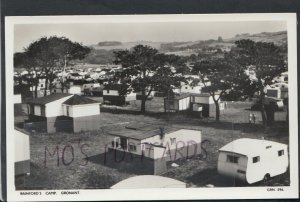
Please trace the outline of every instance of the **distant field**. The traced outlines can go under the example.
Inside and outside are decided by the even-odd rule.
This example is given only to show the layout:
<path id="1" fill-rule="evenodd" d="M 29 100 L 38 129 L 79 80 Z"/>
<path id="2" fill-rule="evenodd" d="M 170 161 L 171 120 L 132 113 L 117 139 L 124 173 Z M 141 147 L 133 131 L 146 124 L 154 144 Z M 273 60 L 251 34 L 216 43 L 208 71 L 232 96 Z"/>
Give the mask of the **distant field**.
<path id="1" fill-rule="evenodd" d="M 117 49 L 129 49 L 135 46 L 140 44 L 145 45 L 147 45 L 157 49 L 160 49 L 161 42 L 152 42 L 140 41 L 142 42 L 136 41 L 138 42 L 124 42 L 120 45 L 106 46 L 102 46 L 94 45 L 93 48 L 98 49 L 110 50 Z"/>
<path id="2" fill-rule="evenodd" d="M 184 181 L 191 187 L 201 187 L 211 184 L 218 187 L 234 186 L 238 186 L 218 175 L 216 170 L 218 151 L 219 148 L 233 140 L 244 137 L 273 140 L 279 142 L 288 143 L 288 128 L 285 121 L 286 112 L 276 112 L 276 125 L 268 130 L 264 130 L 260 123 L 261 120 L 260 115 L 257 111 L 258 123 L 251 126 L 248 122 L 249 109 L 251 104 L 242 102 L 229 103 L 226 112 L 222 114 L 220 123 L 215 123 L 213 117 L 205 119 L 192 118 L 184 114 L 163 113 L 162 98 L 156 98 L 148 102 L 146 107 L 147 111 L 146 115 L 139 114 L 140 101 L 136 101 L 131 105 L 124 107 L 109 106 L 105 105 L 102 108 L 100 125 L 102 129 L 98 131 L 73 134 L 62 133 L 48 134 L 33 134 L 30 136 L 31 156 L 31 176 L 20 176 L 16 178 L 19 184 L 18 189 L 85 189 L 108 188 L 114 184 L 137 174 L 130 171 L 126 172 L 118 167 L 107 167 L 100 157 L 97 162 L 93 161 L 87 161 L 86 156 L 103 156 L 105 145 L 111 141 L 111 137 L 106 134 L 107 131 L 114 130 L 121 128 L 130 123 L 137 122 L 144 122 L 152 124 L 164 124 L 176 128 L 186 128 L 198 130 L 202 131 L 202 139 L 210 141 L 204 145 L 208 152 L 206 159 L 200 157 L 196 157 L 191 159 L 183 159 L 175 162 L 180 166 L 175 168 L 169 165 L 167 172 L 161 175 Z M 289 173 L 271 179 L 270 185 L 289 185 Z M 57 158 L 48 156 L 45 160 L 45 151 L 46 147 L 53 156 L 56 146 L 59 150 L 59 165 L 57 165 Z M 74 150 L 74 160 L 72 161 L 71 151 L 70 145 Z M 64 162 L 62 158 L 65 147 Z M 64 164 L 71 162 L 68 166 Z"/>
<path id="3" fill-rule="evenodd" d="M 180 51 L 166 52 L 164 53 L 169 55 L 172 54 L 182 56 L 189 56 L 193 54 L 197 55 L 197 52 L 195 51 L 189 51 L 185 50 L 187 51 Z"/>

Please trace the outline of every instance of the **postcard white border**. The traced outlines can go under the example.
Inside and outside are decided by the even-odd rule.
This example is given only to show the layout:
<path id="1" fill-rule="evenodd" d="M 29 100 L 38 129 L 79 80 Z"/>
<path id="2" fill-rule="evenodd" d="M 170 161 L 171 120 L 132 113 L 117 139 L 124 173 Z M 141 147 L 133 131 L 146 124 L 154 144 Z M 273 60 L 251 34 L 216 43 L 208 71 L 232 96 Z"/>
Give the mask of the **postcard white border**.
<path id="1" fill-rule="evenodd" d="M 29 16 L 5 17 L 5 32 L 6 86 L 6 106 L 7 170 L 7 200 L 12 201 L 31 201 L 42 200 L 47 201 L 102 200 L 151 200 L 194 199 L 249 199 L 272 198 L 298 198 L 298 120 L 297 81 L 297 44 L 296 13 L 261 13 L 259 14 L 184 14 L 160 15 L 110 15 L 88 16 Z M 288 63 L 289 85 L 290 90 L 289 99 L 289 130 L 290 136 L 289 140 L 290 156 L 290 178 L 291 184 L 287 187 L 279 187 L 284 189 L 284 191 L 269 192 L 267 187 L 208 188 L 166 189 L 139 189 L 129 190 L 123 189 L 115 190 L 111 189 L 81 190 L 79 195 L 67 195 L 45 196 L 46 190 L 39 191 L 43 193 L 43 196 L 19 195 L 20 191 L 15 191 L 14 182 L 14 137 L 13 133 L 14 129 L 13 122 L 14 117 L 13 108 L 13 58 L 14 36 L 14 24 L 21 24 L 74 23 L 120 23 L 124 22 L 128 23 L 141 22 L 186 22 L 215 21 L 229 22 L 236 21 L 286 21 L 288 33 Z M 55 190 L 59 193 L 63 190 Z M 277 187 L 271 187 L 276 189 Z"/>

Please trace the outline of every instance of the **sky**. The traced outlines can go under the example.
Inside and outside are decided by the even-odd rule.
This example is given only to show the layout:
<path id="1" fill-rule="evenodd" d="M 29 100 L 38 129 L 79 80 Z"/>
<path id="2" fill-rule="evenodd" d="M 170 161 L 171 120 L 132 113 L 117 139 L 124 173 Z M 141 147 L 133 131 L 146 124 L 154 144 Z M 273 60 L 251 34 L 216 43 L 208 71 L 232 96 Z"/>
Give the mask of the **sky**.
<path id="1" fill-rule="evenodd" d="M 85 45 L 91 45 L 96 44 L 101 41 L 119 41 L 123 42 L 144 41 L 162 42 L 185 41 L 193 41 L 200 40 L 217 39 L 219 35 L 224 39 L 233 37 L 237 34 L 246 33 L 252 34 L 264 32 L 274 32 L 287 30 L 285 21 L 266 21 L 220 22 L 215 21 L 211 22 L 201 22 L 150 22 L 142 23 L 138 22 L 124 23 L 83 23 L 53 24 L 17 24 L 14 28 L 14 52 L 21 52 L 32 42 L 43 36 L 53 36 L 53 35 L 66 37 L 73 41 L 79 42 Z"/>

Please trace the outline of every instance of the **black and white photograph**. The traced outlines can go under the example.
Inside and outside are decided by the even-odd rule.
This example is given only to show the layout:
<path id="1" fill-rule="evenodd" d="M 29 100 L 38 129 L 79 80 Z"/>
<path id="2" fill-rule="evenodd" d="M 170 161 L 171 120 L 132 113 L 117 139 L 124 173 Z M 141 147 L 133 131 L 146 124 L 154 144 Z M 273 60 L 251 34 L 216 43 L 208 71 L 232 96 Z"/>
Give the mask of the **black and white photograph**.
<path id="1" fill-rule="evenodd" d="M 298 196 L 298 149 L 296 15 L 291 14 L 176 15 L 83 16 L 11 17 L 6 19 L 6 53 L 7 128 L 11 129 L 7 138 L 7 169 L 9 173 L 8 192 L 13 193 L 15 200 L 35 200 L 39 197 L 61 197 L 65 200 L 96 199 L 100 193 L 108 199 L 118 199 L 118 193 L 133 199 L 148 190 L 157 190 L 161 193 L 175 193 L 175 199 L 181 189 L 186 196 L 191 189 L 191 198 L 215 196 L 219 188 L 223 190 L 217 198 L 240 197 L 247 192 L 249 198 L 257 198 L 269 194 L 271 198 L 283 196 L 292 198 Z"/>

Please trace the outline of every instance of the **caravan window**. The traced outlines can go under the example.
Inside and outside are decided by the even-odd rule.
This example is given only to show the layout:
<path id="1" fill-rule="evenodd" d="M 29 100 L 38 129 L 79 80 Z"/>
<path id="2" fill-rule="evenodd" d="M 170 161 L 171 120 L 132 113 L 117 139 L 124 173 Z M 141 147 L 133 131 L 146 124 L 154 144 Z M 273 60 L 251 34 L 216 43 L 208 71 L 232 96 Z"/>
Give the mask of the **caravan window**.
<path id="1" fill-rule="evenodd" d="M 253 163 L 256 163 L 260 161 L 260 157 L 258 156 L 254 157 L 253 158 Z"/>
<path id="2" fill-rule="evenodd" d="M 231 155 L 227 155 L 227 162 L 234 163 L 238 163 L 238 159 L 239 157 Z"/>
<path id="3" fill-rule="evenodd" d="M 132 144 L 129 144 L 129 151 L 136 151 L 137 149 L 136 145 Z"/>
<path id="4" fill-rule="evenodd" d="M 278 152 L 278 156 L 283 156 L 284 154 L 284 150 L 279 150 Z"/>

